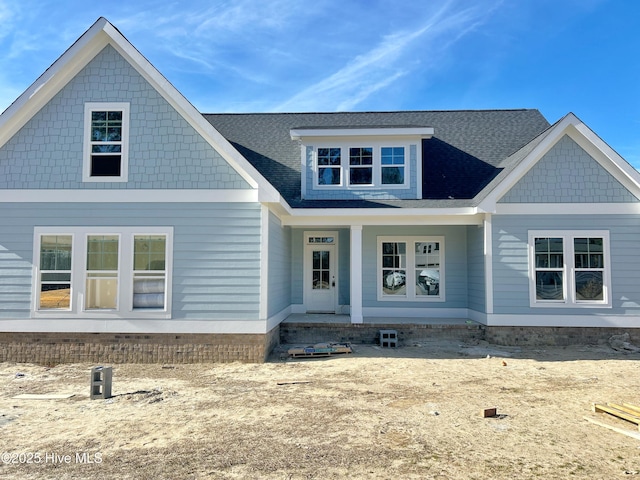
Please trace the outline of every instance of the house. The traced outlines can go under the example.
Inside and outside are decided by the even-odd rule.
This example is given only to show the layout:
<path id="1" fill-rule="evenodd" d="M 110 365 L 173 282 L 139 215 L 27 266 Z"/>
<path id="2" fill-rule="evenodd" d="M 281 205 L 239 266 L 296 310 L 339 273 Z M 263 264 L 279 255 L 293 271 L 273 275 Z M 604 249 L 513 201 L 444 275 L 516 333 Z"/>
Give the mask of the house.
<path id="1" fill-rule="evenodd" d="M 444 111 L 261 114 L 200 114 L 105 18 L 101 18 L 0 116 L 0 360 L 51 362 L 66 361 L 262 361 L 277 342 L 281 323 L 292 314 L 322 313 L 346 315 L 354 327 L 387 318 L 408 323 L 434 319 L 460 319 L 482 325 L 488 333 L 506 331 L 535 336 L 550 329 L 619 330 L 640 328 L 640 174 L 571 112 L 552 125 L 536 110 Z"/>

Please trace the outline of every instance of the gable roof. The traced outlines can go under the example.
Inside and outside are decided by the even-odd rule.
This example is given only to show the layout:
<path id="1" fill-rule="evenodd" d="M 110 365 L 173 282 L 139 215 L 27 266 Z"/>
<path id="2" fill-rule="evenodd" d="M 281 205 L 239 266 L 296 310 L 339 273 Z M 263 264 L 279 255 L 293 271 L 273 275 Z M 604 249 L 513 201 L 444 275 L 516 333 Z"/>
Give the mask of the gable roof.
<path id="1" fill-rule="evenodd" d="M 549 124 L 537 110 L 483 110 L 479 111 L 422 111 L 323 113 L 204 114 L 205 118 L 276 188 L 293 208 L 370 208 L 383 207 L 428 208 L 463 207 L 475 205 L 474 198 L 503 170 L 505 161 L 547 128 Z M 290 138 L 290 130 L 298 128 L 376 128 L 389 127 L 428 126 L 434 129 L 433 138 L 422 140 L 424 180 L 422 200 L 343 200 L 337 201 L 307 200 L 301 199 L 301 162 L 300 143 Z"/>
<path id="2" fill-rule="evenodd" d="M 640 173 L 636 170 L 573 113 L 569 113 L 504 161 L 504 169 L 477 198 L 478 211 L 495 212 L 497 203 L 563 136 L 567 135 L 581 147 L 597 162 L 636 197 L 640 199 Z"/>
<path id="3" fill-rule="evenodd" d="M 210 123 L 206 122 L 198 111 L 114 26 L 102 16 L 19 97 L 0 116 L 0 148 L 17 132 L 106 46 L 111 45 L 166 100 L 253 188 L 257 188 L 259 200 L 265 202 L 278 202 L 282 199 L 276 189 L 240 154 L 229 143 Z"/>

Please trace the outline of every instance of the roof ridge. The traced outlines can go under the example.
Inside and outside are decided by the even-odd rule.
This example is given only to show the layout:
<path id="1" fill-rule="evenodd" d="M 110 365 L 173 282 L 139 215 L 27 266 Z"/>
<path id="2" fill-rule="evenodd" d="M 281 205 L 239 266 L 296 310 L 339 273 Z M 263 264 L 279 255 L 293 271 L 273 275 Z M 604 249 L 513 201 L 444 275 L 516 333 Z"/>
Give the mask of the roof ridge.
<path id="1" fill-rule="evenodd" d="M 324 111 L 317 111 L 281 112 L 223 112 L 211 113 L 201 112 L 202 115 L 224 115 L 228 116 L 235 115 L 241 116 L 242 115 L 296 115 L 350 115 L 373 114 L 390 114 L 425 113 L 476 113 L 499 112 L 522 112 L 539 111 L 535 108 L 506 108 L 504 109 L 455 109 L 447 110 L 443 109 L 431 110 L 390 110 L 350 111 Z"/>

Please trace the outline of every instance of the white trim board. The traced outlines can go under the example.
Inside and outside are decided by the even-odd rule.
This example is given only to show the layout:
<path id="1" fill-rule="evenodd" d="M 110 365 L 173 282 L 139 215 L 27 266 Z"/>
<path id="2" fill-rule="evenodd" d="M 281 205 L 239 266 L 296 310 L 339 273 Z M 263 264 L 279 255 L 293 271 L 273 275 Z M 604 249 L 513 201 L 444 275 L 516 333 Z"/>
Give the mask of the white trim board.
<path id="1" fill-rule="evenodd" d="M 42 318 L 38 319 L 31 318 L 27 319 L 18 319 L 0 320 L 0 332 L 49 332 L 72 333 L 128 333 L 163 334 L 167 333 L 196 334 L 267 334 L 266 320 L 245 321 L 229 320 L 192 320 L 170 319 L 58 319 L 54 320 Z"/>
<path id="2" fill-rule="evenodd" d="M 627 214 L 637 215 L 640 214 L 640 202 L 636 203 L 537 203 L 533 204 L 527 203 L 496 204 L 496 214 L 501 215 L 547 215 L 551 216 L 558 215 L 604 215 Z"/>
<path id="3" fill-rule="evenodd" d="M 108 189 L 104 190 L 90 189 L 12 189 L 10 190 L 0 190 L 0 203 L 134 203 L 163 203 L 167 202 L 190 203 L 255 203 L 259 201 L 258 189 L 243 190 L 173 189 L 144 190 L 136 189 Z"/>
<path id="4" fill-rule="evenodd" d="M 524 327 L 589 327 L 612 328 L 640 328 L 640 315 L 559 315 L 537 314 L 493 314 L 487 316 L 487 326 Z"/>

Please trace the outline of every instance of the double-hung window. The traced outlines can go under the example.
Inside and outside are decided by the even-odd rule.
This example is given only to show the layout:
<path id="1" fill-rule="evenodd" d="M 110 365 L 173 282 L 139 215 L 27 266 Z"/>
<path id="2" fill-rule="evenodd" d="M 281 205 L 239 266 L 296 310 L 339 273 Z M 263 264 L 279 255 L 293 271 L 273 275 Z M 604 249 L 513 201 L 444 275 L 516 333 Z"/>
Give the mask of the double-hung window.
<path id="1" fill-rule="evenodd" d="M 609 231 L 531 231 L 529 235 L 530 265 L 530 302 L 532 307 L 611 307 L 611 292 L 609 242 Z"/>
<path id="2" fill-rule="evenodd" d="M 349 150 L 349 185 L 369 185 L 373 184 L 373 148 L 369 147 L 351 147 Z"/>
<path id="3" fill-rule="evenodd" d="M 136 228 L 127 227 L 36 227 L 34 242 L 34 258 L 38 258 L 34 316 L 83 315 L 87 317 L 141 317 L 170 318 L 170 297 L 173 229 L 169 227 Z"/>
<path id="4" fill-rule="evenodd" d="M 401 185 L 405 183 L 405 147 L 381 147 L 381 180 L 383 185 Z"/>
<path id="5" fill-rule="evenodd" d="M 391 300 L 444 301 L 444 237 L 415 237 L 378 237 L 378 300 Z"/>
<path id="6" fill-rule="evenodd" d="M 341 168 L 341 149 L 338 147 L 331 147 L 329 148 L 318 148 L 317 154 L 318 172 L 318 185 L 342 185 Z"/>
<path id="7" fill-rule="evenodd" d="M 128 169 L 129 108 L 129 103 L 86 103 L 85 108 L 84 159 L 83 176 L 84 182 L 120 182 L 127 181 Z"/>

